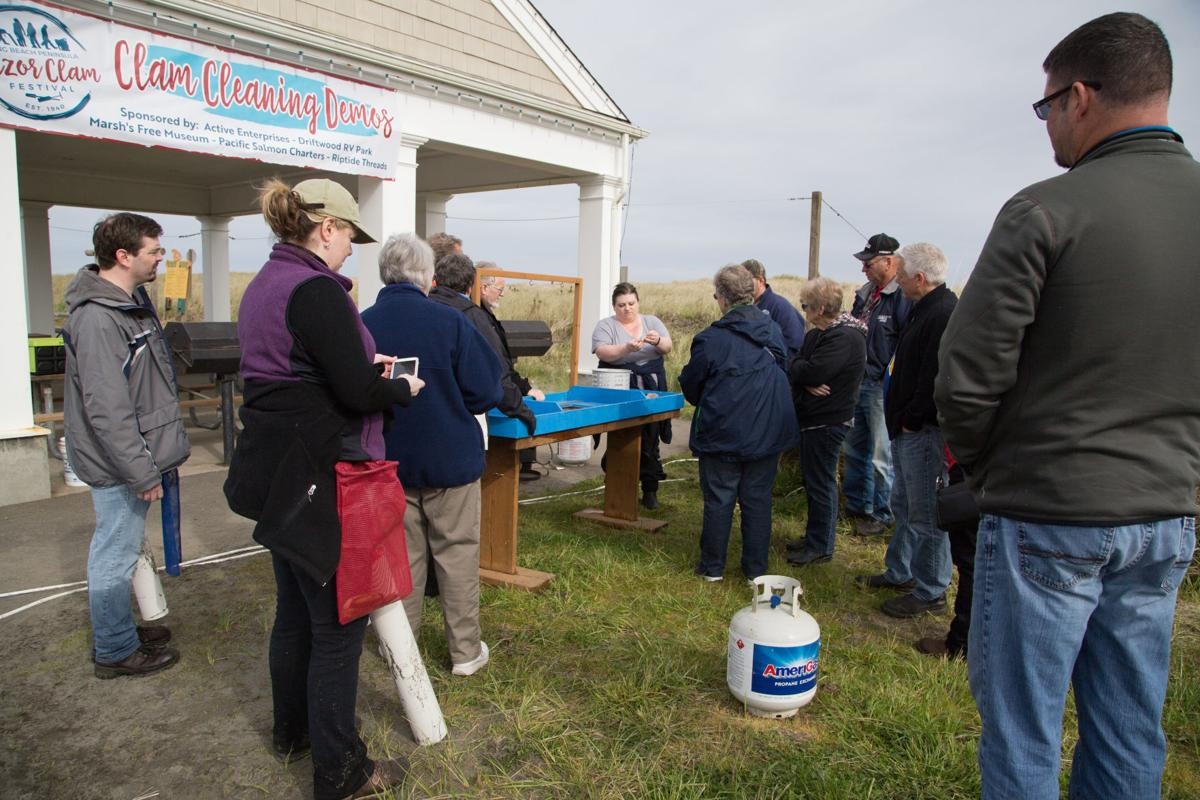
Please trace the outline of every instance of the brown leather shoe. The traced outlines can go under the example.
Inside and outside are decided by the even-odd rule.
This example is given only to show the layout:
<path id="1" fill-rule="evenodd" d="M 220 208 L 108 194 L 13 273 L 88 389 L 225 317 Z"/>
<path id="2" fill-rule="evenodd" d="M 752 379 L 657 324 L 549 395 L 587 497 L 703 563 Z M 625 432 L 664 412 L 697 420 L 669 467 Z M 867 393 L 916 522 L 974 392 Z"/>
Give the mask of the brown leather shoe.
<path id="1" fill-rule="evenodd" d="M 396 760 L 376 761 L 374 771 L 370 778 L 355 792 L 347 796 L 342 800 L 360 800 L 378 797 L 383 792 L 400 788 L 403 784 L 409 768 L 408 760 L 401 758 Z"/>
<path id="2" fill-rule="evenodd" d="M 171 631 L 167 627 L 150 625 L 144 626 L 138 625 L 136 629 L 139 641 L 139 648 L 149 651 L 157 651 L 165 647 L 172 639 Z M 96 661 L 94 648 L 92 654 L 92 662 Z"/>
<path id="3" fill-rule="evenodd" d="M 923 637 L 914 643 L 914 648 L 922 654 L 939 657 L 944 657 L 948 656 L 948 648 L 944 638 L 940 637 Z"/>
<path id="4" fill-rule="evenodd" d="M 947 606 L 944 595 L 927 601 L 915 597 L 911 592 L 884 601 L 881 605 L 881 611 L 892 618 L 907 619 L 915 618 L 927 613 L 936 614 L 943 612 Z"/>
<path id="5" fill-rule="evenodd" d="M 94 673 L 97 678 L 108 679 L 124 676 L 140 677 L 167 669 L 174 665 L 179 659 L 179 652 L 173 648 L 163 646 L 157 650 L 142 646 L 120 662 L 94 662 Z"/>
<path id="6" fill-rule="evenodd" d="M 859 575 L 854 578 L 854 583 L 861 587 L 872 589 L 891 589 L 897 591 L 907 592 L 915 588 L 915 581 L 911 579 L 902 583 L 893 583 L 887 580 L 884 574 L 874 575 Z"/>
<path id="7" fill-rule="evenodd" d="M 160 649 L 166 646 L 172 640 L 172 633 L 167 627 L 155 625 L 139 625 L 137 628 L 137 633 L 141 646 L 151 649 Z"/>
<path id="8" fill-rule="evenodd" d="M 878 536 L 881 536 L 887 532 L 889 526 L 878 520 L 870 517 L 854 519 L 852 531 L 855 535 L 866 538 Z"/>

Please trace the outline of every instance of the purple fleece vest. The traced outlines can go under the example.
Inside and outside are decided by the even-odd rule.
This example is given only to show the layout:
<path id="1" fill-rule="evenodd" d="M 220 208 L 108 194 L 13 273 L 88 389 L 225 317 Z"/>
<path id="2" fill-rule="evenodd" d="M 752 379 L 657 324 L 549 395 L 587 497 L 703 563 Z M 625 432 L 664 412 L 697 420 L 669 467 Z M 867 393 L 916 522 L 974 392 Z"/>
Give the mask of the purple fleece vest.
<path id="1" fill-rule="evenodd" d="M 333 271 L 317 256 L 305 248 L 287 243 L 275 243 L 267 262 L 247 286 L 238 311 L 238 336 L 241 348 L 241 374 L 244 380 L 272 382 L 320 381 L 321 370 L 309 361 L 302 347 L 298 346 L 287 325 L 287 306 L 292 293 L 302 282 L 321 276 L 336 281 L 346 292 L 345 299 L 354 312 L 357 331 L 368 357 L 376 352 L 374 339 L 364 325 L 348 293 L 353 285 L 350 279 Z M 361 434 L 356 437 L 358 447 L 354 447 L 348 436 L 343 436 L 343 456 L 344 460 L 383 459 L 382 414 L 376 413 L 361 418 Z"/>

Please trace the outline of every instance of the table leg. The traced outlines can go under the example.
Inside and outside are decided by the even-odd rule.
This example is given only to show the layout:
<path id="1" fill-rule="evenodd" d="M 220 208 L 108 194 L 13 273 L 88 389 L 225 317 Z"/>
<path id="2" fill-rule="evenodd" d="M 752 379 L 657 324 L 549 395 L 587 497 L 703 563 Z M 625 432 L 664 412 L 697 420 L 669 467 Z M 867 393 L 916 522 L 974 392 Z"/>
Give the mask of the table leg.
<path id="1" fill-rule="evenodd" d="M 668 522 L 639 516 L 638 503 L 641 439 L 641 425 L 607 432 L 607 439 L 605 489 L 605 509 L 590 508 L 574 513 L 575 517 L 613 527 L 654 532 L 666 526 Z"/>
<path id="2" fill-rule="evenodd" d="M 511 440 L 492 438 L 486 453 L 486 465 L 481 481 L 480 567 L 485 569 L 508 574 L 516 574 L 519 467 L 518 451 L 511 445 Z"/>
<path id="3" fill-rule="evenodd" d="M 641 443 L 641 425 L 612 431 L 607 434 L 605 490 L 605 515 L 612 518 L 634 521 L 638 519 L 638 499 Z"/>
<path id="4" fill-rule="evenodd" d="M 517 565 L 518 531 L 519 454 L 513 439 L 490 438 L 486 457 L 486 466 L 481 481 L 480 578 L 485 584 L 532 590 L 541 589 L 553 579 L 553 574 L 521 568 Z"/>

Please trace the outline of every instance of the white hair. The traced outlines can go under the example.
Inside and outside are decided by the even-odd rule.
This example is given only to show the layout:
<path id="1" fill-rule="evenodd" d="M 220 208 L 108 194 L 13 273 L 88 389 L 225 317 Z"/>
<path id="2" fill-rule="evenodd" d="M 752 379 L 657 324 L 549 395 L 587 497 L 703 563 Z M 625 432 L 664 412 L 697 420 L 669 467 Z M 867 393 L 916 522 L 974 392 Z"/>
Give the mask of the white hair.
<path id="1" fill-rule="evenodd" d="M 434 269 L 433 250 L 425 241 L 411 233 L 391 235 L 381 247 L 379 258 L 379 268 L 381 281 L 386 285 L 404 282 L 411 282 L 427 294 L 432 284 Z"/>
<path id="2" fill-rule="evenodd" d="M 902 246 L 897 254 L 901 262 L 900 267 L 908 277 L 914 277 L 918 274 L 924 274 L 927 282 L 934 286 L 944 284 L 948 271 L 949 265 L 948 260 L 942 250 L 933 244 L 922 242 Z"/>

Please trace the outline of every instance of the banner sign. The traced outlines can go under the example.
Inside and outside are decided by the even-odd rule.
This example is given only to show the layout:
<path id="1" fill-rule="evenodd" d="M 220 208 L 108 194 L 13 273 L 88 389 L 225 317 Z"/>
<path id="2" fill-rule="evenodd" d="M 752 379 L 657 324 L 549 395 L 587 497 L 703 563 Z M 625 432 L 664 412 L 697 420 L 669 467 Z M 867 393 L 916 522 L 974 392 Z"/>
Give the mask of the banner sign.
<path id="1" fill-rule="evenodd" d="M 194 41 L 152 32 L 34 2 L 0 3 L 0 126 L 96 138 L 391 179 L 399 151 L 398 103 L 395 91 L 249 56 Z"/>

